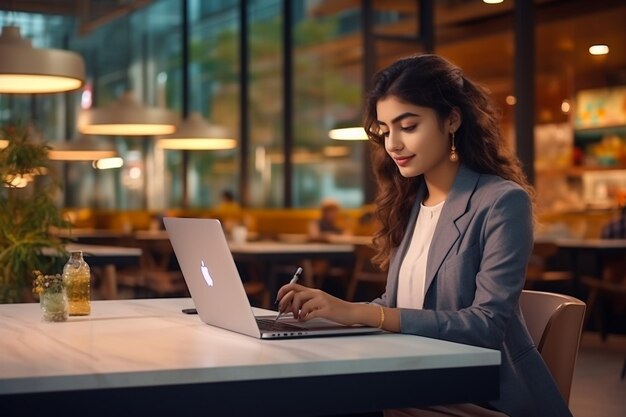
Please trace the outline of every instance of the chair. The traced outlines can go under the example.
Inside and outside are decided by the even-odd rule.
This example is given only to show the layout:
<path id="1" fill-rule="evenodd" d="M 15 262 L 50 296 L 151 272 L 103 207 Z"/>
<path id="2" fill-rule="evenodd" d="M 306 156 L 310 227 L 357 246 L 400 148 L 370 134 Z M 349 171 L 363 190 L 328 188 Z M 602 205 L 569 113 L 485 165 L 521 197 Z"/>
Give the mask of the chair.
<path id="1" fill-rule="evenodd" d="M 375 266 L 371 261 L 372 257 L 376 254 L 375 249 L 368 245 L 357 244 L 355 247 L 355 264 L 350 282 L 349 282 L 346 294 L 346 299 L 353 302 L 357 287 L 360 282 L 366 282 L 382 284 L 381 287 L 385 284 L 387 277 L 386 271 L 382 271 Z"/>
<path id="2" fill-rule="evenodd" d="M 569 401 L 572 379 L 582 331 L 582 327 L 586 306 L 582 301 L 566 295 L 544 292 L 524 290 L 520 298 L 520 305 L 525 322 L 532 338 L 554 379 L 566 403 Z"/>
<path id="3" fill-rule="evenodd" d="M 557 254 L 559 248 L 555 243 L 549 242 L 535 242 L 529 263 L 527 268 L 525 289 L 534 289 L 539 282 L 565 282 L 573 280 L 573 275 L 570 271 L 553 270 L 549 269 L 547 265 L 549 260 Z"/>

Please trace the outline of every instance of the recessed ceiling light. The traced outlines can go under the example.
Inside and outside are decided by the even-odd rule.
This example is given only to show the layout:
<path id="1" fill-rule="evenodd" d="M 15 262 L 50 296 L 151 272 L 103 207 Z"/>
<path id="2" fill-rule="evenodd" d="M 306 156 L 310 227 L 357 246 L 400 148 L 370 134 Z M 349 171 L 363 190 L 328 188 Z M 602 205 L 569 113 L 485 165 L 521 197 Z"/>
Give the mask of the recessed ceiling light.
<path id="1" fill-rule="evenodd" d="M 512 95 L 510 95 L 506 97 L 505 100 L 508 105 L 512 106 L 516 104 L 516 97 Z"/>
<path id="2" fill-rule="evenodd" d="M 505 0 L 483 0 L 484 3 L 489 4 L 498 4 L 503 2 Z"/>
<path id="3" fill-rule="evenodd" d="M 609 48 L 607 45 L 603 44 L 597 44 L 589 47 L 589 53 L 592 55 L 605 55 L 609 53 Z"/>

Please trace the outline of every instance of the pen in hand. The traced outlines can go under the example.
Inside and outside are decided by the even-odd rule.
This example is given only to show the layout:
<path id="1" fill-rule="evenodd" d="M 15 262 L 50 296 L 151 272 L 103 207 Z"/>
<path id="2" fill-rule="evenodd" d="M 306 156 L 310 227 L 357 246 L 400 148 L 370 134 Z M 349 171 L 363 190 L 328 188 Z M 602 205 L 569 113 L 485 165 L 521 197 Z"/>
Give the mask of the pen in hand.
<path id="1" fill-rule="evenodd" d="M 303 271 L 302 267 L 298 267 L 294 274 L 289 283 L 292 284 L 297 282 L 300 276 Z M 279 312 L 274 321 L 275 322 L 286 312 L 282 311 L 284 312 Z M 277 299 L 275 303 L 276 305 L 281 300 Z"/>

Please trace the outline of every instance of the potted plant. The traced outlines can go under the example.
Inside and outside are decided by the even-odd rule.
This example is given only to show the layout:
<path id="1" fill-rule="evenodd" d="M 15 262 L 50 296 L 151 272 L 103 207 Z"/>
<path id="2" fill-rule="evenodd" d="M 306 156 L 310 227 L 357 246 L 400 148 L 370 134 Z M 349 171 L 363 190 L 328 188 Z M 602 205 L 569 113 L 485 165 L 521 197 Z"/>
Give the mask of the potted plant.
<path id="1" fill-rule="evenodd" d="M 48 271 L 59 266 L 60 258 L 43 254 L 44 248 L 54 253 L 66 254 L 62 243 L 57 237 L 50 234 L 50 228 L 66 228 L 70 224 L 62 218 L 60 211 L 54 201 L 54 195 L 60 188 L 60 184 L 52 174 L 48 153 L 49 147 L 44 143 L 37 143 L 31 140 L 28 129 L 18 125 L 3 126 L 0 132 L 0 137 L 6 141 L 6 147 L 0 150 L 0 178 L 2 182 L 0 189 L 0 259 L 0 303 L 28 301 L 32 300 L 31 286 L 33 270 Z"/>

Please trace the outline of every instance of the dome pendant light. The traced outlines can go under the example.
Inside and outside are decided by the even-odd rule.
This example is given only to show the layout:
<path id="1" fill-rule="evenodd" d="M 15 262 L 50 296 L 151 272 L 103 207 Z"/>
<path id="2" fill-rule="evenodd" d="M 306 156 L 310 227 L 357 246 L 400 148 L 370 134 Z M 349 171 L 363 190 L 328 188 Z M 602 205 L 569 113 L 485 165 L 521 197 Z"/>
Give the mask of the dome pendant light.
<path id="1" fill-rule="evenodd" d="M 49 159 L 60 161 L 91 161 L 109 158 L 113 158 L 118 156 L 117 152 L 112 144 L 102 142 L 98 142 L 92 137 L 82 136 L 80 138 L 68 141 L 49 142 L 50 149 L 48 153 Z"/>
<path id="2" fill-rule="evenodd" d="M 105 107 L 86 110 L 80 114 L 78 125 L 79 131 L 84 134 L 97 135 L 142 136 L 164 135 L 173 133 L 178 119 L 176 115 L 168 110 L 163 108 L 144 106 L 135 99 L 132 93 L 127 91 L 117 100 Z"/>
<path id="3" fill-rule="evenodd" d="M 0 93 L 19 94 L 54 93 L 76 90 L 82 87 L 85 77 L 85 65 L 81 56 L 77 53 L 56 49 L 33 48 L 30 40 L 21 37 L 19 27 L 13 26 L 4 26 L 0 38 Z"/>
<path id="4" fill-rule="evenodd" d="M 232 149 L 236 147 L 236 140 L 231 138 L 227 130 L 222 127 L 209 124 L 199 113 L 191 113 L 177 128 L 175 133 L 158 140 L 158 146 L 164 149 L 193 150 L 219 150 Z"/>

